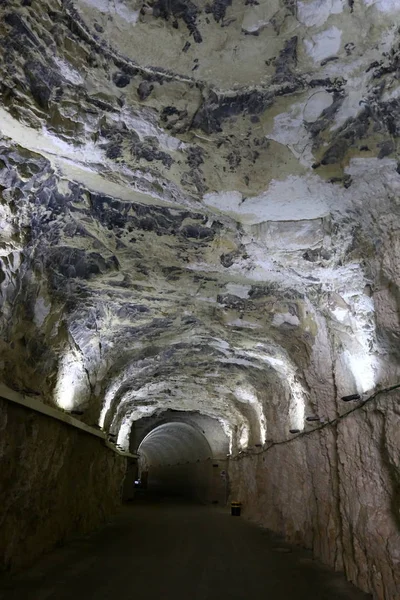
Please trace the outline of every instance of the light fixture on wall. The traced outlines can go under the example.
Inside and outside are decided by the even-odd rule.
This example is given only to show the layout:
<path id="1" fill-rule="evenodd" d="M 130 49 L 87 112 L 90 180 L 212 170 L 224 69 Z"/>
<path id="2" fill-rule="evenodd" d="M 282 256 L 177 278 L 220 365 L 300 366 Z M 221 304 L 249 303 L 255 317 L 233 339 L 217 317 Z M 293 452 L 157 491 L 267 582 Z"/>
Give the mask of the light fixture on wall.
<path id="1" fill-rule="evenodd" d="M 341 399 L 346 402 L 358 400 L 361 398 L 360 394 L 356 393 L 357 394 L 353 394 L 342 397 Z"/>
<path id="2" fill-rule="evenodd" d="M 309 422 L 313 422 L 320 421 L 320 417 L 318 416 L 308 416 L 307 418 L 306 416 L 306 421 Z"/>
<path id="3" fill-rule="evenodd" d="M 295 434 L 300 433 L 300 429 L 291 429 L 288 431 L 292 434 Z"/>
<path id="4" fill-rule="evenodd" d="M 54 392 L 54 398 L 58 407 L 70 413 L 80 405 L 87 401 L 90 391 L 88 385 L 87 374 L 84 367 L 82 357 L 80 353 L 68 349 L 59 360 L 57 381 Z"/>

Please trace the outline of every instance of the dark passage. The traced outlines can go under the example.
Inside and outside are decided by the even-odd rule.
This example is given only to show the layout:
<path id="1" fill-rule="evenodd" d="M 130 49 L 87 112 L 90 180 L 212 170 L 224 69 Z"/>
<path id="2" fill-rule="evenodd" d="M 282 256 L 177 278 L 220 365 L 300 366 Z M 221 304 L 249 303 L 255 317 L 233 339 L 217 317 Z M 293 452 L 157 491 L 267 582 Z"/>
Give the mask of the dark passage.
<path id="1" fill-rule="evenodd" d="M 204 435 L 192 426 L 186 423 L 167 423 L 155 428 L 149 433 L 142 442 L 139 448 L 140 460 L 142 466 L 144 461 L 149 472 L 148 488 L 153 491 L 157 491 L 176 496 L 184 496 L 201 501 L 209 500 L 212 470 L 212 451 Z"/>
<path id="2" fill-rule="evenodd" d="M 240 518 L 231 517 L 228 509 L 160 501 L 151 503 L 135 504 L 125 507 L 119 516 L 109 525 L 90 537 L 72 543 L 51 553 L 29 570 L 13 577 L 2 578 L 0 598 L 6 600 L 107 600 L 111 599 L 182 600 L 363 600 L 370 598 L 346 582 L 343 576 L 324 567 L 312 559 L 308 552 L 291 548 L 272 535 Z"/>
<path id="3" fill-rule="evenodd" d="M 199 414 L 186 413 L 182 411 L 167 411 L 160 422 L 158 416 L 143 419 L 133 425 L 131 437 L 132 450 L 139 453 L 139 466 L 140 478 L 146 473 L 146 488 L 152 493 L 160 493 L 164 495 L 185 497 L 202 503 L 214 503 L 224 505 L 228 496 L 227 455 L 229 451 L 229 442 L 218 420 Z"/>

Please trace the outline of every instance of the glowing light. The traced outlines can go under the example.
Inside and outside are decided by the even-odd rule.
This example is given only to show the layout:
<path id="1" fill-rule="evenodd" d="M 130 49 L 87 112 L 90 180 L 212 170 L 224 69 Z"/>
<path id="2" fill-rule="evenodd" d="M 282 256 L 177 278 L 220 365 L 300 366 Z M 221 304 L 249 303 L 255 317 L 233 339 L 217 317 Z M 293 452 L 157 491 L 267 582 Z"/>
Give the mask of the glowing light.
<path id="1" fill-rule="evenodd" d="M 102 409 L 100 415 L 99 420 L 99 424 L 100 428 L 104 428 L 106 418 L 109 411 L 111 407 L 112 402 L 114 398 L 123 384 L 127 379 L 135 377 L 141 370 L 130 366 L 122 371 L 108 388 L 106 392 Z"/>
<path id="2" fill-rule="evenodd" d="M 244 450 L 248 447 L 249 443 L 249 428 L 246 424 L 242 424 L 240 429 L 239 440 L 239 447 Z"/>
<path id="3" fill-rule="evenodd" d="M 259 413 L 260 433 L 260 438 L 261 444 L 265 444 L 267 435 L 267 424 L 266 419 L 261 405 Z"/>
<path id="4" fill-rule="evenodd" d="M 297 429 L 301 431 L 304 429 L 305 408 L 305 395 L 303 387 L 296 379 L 293 374 L 288 375 L 288 380 L 291 396 L 289 410 L 289 421 L 290 429 Z"/>
<path id="5" fill-rule="evenodd" d="M 99 424 L 100 428 L 104 428 L 105 419 L 108 412 L 111 406 L 112 399 L 116 390 L 118 387 L 118 385 L 114 385 L 107 391 L 105 397 L 102 409 L 100 415 L 99 420 Z"/>
<path id="6" fill-rule="evenodd" d="M 82 358 L 78 353 L 70 351 L 64 355 L 60 362 L 59 366 L 57 382 L 54 394 L 55 401 L 59 407 L 65 410 L 71 410 L 78 406 L 80 406 L 87 401 L 90 391 L 86 372 L 82 362 Z"/>
<path id="7" fill-rule="evenodd" d="M 266 435 L 267 429 L 265 416 L 262 402 L 258 398 L 255 392 L 251 389 L 241 386 L 235 389 L 235 396 L 241 401 L 245 401 L 253 406 L 258 418 L 259 427 L 260 431 L 260 440 L 263 445 L 266 440 Z M 246 448 L 248 444 L 248 435 L 247 437 Z"/>
<path id="8" fill-rule="evenodd" d="M 129 450 L 129 446 L 130 436 L 133 420 L 133 418 L 126 418 L 121 425 L 118 434 L 117 440 L 117 444 L 121 446 L 122 449 L 126 451 Z"/>
<path id="9" fill-rule="evenodd" d="M 353 335 L 346 339 L 344 346 L 343 359 L 352 374 L 358 393 L 364 393 L 374 388 L 378 379 L 378 375 L 377 371 L 378 367 L 376 359 L 372 353 L 373 349 L 376 345 L 376 338 L 374 312 L 375 311 L 373 299 L 364 294 L 355 294 L 352 292 L 343 295 L 344 300 L 349 308 L 337 307 L 331 308 L 331 312 L 336 319 L 351 327 Z"/>
<path id="10" fill-rule="evenodd" d="M 229 441 L 229 454 L 232 454 L 233 448 L 233 431 L 232 426 L 229 422 L 222 418 L 219 418 L 218 421 L 220 422 L 223 429 Z"/>
<path id="11" fill-rule="evenodd" d="M 125 415 L 119 428 L 117 438 L 117 444 L 121 446 L 125 450 L 129 450 L 130 436 L 133 422 L 144 416 L 151 416 L 155 412 L 155 408 L 153 406 L 149 406 L 145 407 L 142 406 Z M 113 426 L 117 426 L 115 423 Z"/>
<path id="12" fill-rule="evenodd" d="M 346 350 L 344 354 L 346 362 L 349 366 L 354 378 L 358 392 L 364 393 L 374 388 L 376 384 L 375 373 L 375 358 L 369 354 L 365 352 L 352 353 L 352 352 Z"/>
<path id="13" fill-rule="evenodd" d="M 259 352 L 251 352 L 250 354 L 269 364 L 285 381 L 289 388 L 290 394 L 289 417 L 289 429 L 304 430 L 305 406 L 305 398 L 306 394 L 304 388 L 297 379 L 295 374 L 297 369 L 290 361 L 287 357 L 283 356 L 278 357 L 269 355 L 270 354 Z M 266 438 L 266 424 L 264 419 L 265 430 L 264 431 L 264 442 Z"/>

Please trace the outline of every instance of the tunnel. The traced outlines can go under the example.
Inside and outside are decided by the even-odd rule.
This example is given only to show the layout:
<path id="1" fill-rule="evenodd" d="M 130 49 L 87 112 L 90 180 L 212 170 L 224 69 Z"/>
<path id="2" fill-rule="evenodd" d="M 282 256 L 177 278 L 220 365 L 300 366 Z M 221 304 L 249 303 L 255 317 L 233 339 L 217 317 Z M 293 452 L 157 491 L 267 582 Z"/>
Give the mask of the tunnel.
<path id="1" fill-rule="evenodd" d="M 145 418 L 136 422 L 131 433 L 132 445 L 137 444 L 140 486 L 145 486 L 148 493 L 190 499 L 198 502 L 225 505 L 229 496 L 227 470 L 229 441 L 219 422 L 195 412 L 166 411 L 152 418 Z"/>
<path id="2" fill-rule="evenodd" d="M 150 598 L 247 599 L 251 597 L 314 598 L 393 600 L 400 599 L 400 317 L 400 0 L 0 0 L 0 586 L 33 600 L 141 595 Z M 232 502 L 241 514 L 231 515 Z"/>
<path id="3" fill-rule="evenodd" d="M 150 490 L 156 490 L 160 492 L 185 495 L 205 499 L 209 496 L 211 450 L 204 435 L 194 429 L 193 426 L 182 423 L 173 423 L 161 425 L 148 434 L 139 447 L 140 460 L 147 466 L 140 468 L 149 472 L 148 486 Z"/>

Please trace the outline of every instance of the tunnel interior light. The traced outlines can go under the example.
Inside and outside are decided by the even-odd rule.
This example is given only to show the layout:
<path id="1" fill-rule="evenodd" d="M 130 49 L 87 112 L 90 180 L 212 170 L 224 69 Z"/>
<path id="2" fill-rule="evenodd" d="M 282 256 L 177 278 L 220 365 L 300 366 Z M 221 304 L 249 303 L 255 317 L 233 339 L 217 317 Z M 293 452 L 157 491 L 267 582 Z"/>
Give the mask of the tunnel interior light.
<path id="1" fill-rule="evenodd" d="M 359 352 L 355 354 L 348 352 L 345 353 L 346 359 L 354 378 L 358 390 L 362 392 L 366 392 L 369 390 L 373 389 L 376 383 L 375 370 L 375 357 L 365 352 Z"/>
<path id="2" fill-rule="evenodd" d="M 301 430 L 299 429 L 291 429 L 288 431 L 292 434 L 296 434 L 300 433 Z"/>
<path id="3" fill-rule="evenodd" d="M 77 352 L 69 351 L 61 358 L 59 365 L 57 382 L 54 395 L 56 404 L 62 409 L 69 412 L 76 411 L 78 406 L 87 401 L 89 389 L 87 376 L 81 357 Z"/>
<path id="4" fill-rule="evenodd" d="M 266 348 L 265 352 L 252 352 L 253 357 L 257 357 L 270 365 L 280 376 L 286 383 L 289 389 L 290 393 L 289 424 L 294 429 L 303 429 L 304 425 L 304 417 L 306 392 L 296 376 L 297 369 L 287 356 L 273 356 Z M 265 425 L 265 437 L 264 444 L 266 440 L 266 422 Z M 263 345 L 259 345 L 260 351 Z"/>
<path id="5" fill-rule="evenodd" d="M 299 430 L 303 429 L 304 425 L 305 409 L 305 394 L 302 386 L 293 374 L 288 375 L 288 381 L 291 394 L 291 398 L 289 412 L 289 416 L 290 424 L 293 430 Z"/>
<path id="6" fill-rule="evenodd" d="M 315 422 L 320 421 L 320 417 L 318 416 L 307 416 L 306 419 L 307 422 Z"/>
<path id="7" fill-rule="evenodd" d="M 239 445 L 241 449 L 244 449 L 248 447 L 249 441 L 249 427 L 245 424 L 244 423 L 241 427 L 240 435 L 239 440 Z"/>
<path id="8" fill-rule="evenodd" d="M 232 454 L 233 446 L 233 430 L 232 426 L 226 419 L 222 418 L 218 419 L 220 423 L 226 436 L 227 436 L 229 444 L 229 452 L 228 456 Z"/>
<path id="9" fill-rule="evenodd" d="M 263 443 L 265 443 L 267 430 L 265 414 L 264 413 L 263 403 L 259 400 L 255 391 L 252 387 L 243 385 L 240 386 L 235 389 L 235 395 L 240 402 L 245 402 L 253 406 L 257 416 L 260 430 L 260 437 Z M 245 444 L 240 443 L 241 446 L 245 447 Z"/>
<path id="10" fill-rule="evenodd" d="M 124 448 L 128 449 L 129 445 L 129 441 L 131 428 L 132 425 L 130 420 L 126 419 L 121 425 L 119 432 L 118 431 L 117 443 L 123 445 Z"/>
<path id="11" fill-rule="evenodd" d="M 361 398 L 360 394 L 356 393 L 357 394 L 353 394 L 341 397 L 342 401 L 346 402 L 360 400 Z"/>
<path id="12" fill-rule="evenodd" d="M 100 415 L 99 420 L 99 424 L 100 428 L 103 428 L 104 426 L 106 415 L 110 407 L 111 403 L 111 398 L 108 402 L 107 398 L 106 398 L 103 405 Z"/>

